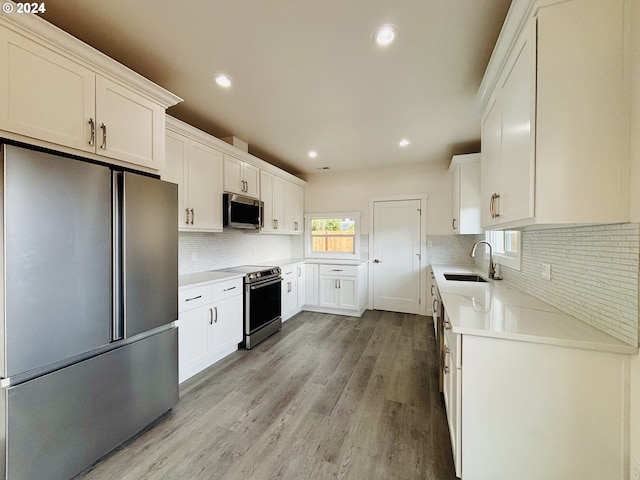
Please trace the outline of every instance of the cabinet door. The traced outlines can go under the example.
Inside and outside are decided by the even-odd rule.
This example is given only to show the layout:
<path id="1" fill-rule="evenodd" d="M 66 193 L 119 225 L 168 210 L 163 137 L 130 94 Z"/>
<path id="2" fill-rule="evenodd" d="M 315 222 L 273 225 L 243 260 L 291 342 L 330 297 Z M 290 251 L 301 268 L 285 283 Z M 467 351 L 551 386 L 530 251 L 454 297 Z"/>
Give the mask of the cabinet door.
<path id="1" fill-rule="evenodd" d="M 301 234 L 304 232 L 304 188 L 299 185 L 293 184 L 293 211 L 294 233 Z"/>
<path id="2" fill-rule="evenodd" d="M 451 226 L 454 234 L 459 232 L 460 215 L 460 170 L 462 166 L 458 165 L 453 169 L 452 176 L 452 221 Z"/>
<path id="3" fill-rule="evenodd" d="M 306 285 L 305 264 L 296 265 L 297 281 L 297 309 L 299 310 L 304 306 L 306 297 Z"/>
<path id="4" fill-rule="evenodd" d="M 502 177 L 501 170 L 502 117 L 500 97 L 498 93 L 494 98 L 490 104 L 481 126 L 482 144 L 481 192 L 481 221 L 483 227 L 491 227 L 497 222 L 492 216 L 492 206 L 496 203 L 492 200 L 492 196 L 500 191 L 500 182 Z"/>
<path id="5" fill-rule="evenodd" d="M 185 177 L 188 169 L 187 161 L 188 149 L 187 141 L 181 136 L 167 130 L 165 147 L 166 153 L 165 165 L 160 177 L 164 180 L 178 184 L 178 228 L 183 229 L 188 227 L 190 218 L 186 211 L 187 207 L 185 203 L 187 182 Z"/>
<path id="6" fill-rule="evenodd" d="M 108 79 L 96 76 L 96 112 L 97 116 L 96 135 L 96 153 L 112 158 L 139 165 L 156 169 L 162 169 L 165 156 L 165 113 L 163 108 L 150 100 Z"/>
<path id="7" fill-rule="evenodd" d="M 358 309 L 357 283 L 355 278 L 348 278 L 342 277 L 338 279 L 339 306 L 342 308 L 354 309 Z"/>
<path id="8" fill-rule="evenodd" d="M 209 329 L 210 353 L 214 355 L 218 352 L 224 349 L 233 347 L 242 341 L 243 329 L 243 299 L 242 295 L 238 295 L 216 302 L 213 308 L 213 326 Z"/>
<path id="9" fill-rule="evenodd" d="M 339 307 L 339 295 L 337 284 L 339 278 L 332 276 L 320 276 L 319 287 L 319 305 L 325 307 Z"/>
<path id="10" fill-rule="evenodd" d="M 259 168 L 251 164 L 243 163 L 243 179 L 246 183 L 245 184 L 245 195 L 256 199 L 260 198 L 260 172 Z"/>
<path id="11" fill-rule="evenodd" d="M 235 158 L 225 154 L 224 157 L 224 191 L 244 195 L 244 186 L 242 182 L 242 166 L 243 162 Z"/>
<path id="12" fill-rule="evenodd" d="M 0 72 L 0 129 L 88 152 L 95 152 L 95 144 L 90 144 L 91 132 L 89 120 L 95 120 L 95 74 L 89 70 L 52 50 L 3 28 L 0 31 L 0 65 L 6 66 Z"/>
<path id="13" fill-rule="evenodd" d="M 189 145 L 188 154 L 188 199 L 187 206 L 190 210 L 191 216 L 189 228 L 194 230 L 207 231 L 222 231 L 222 179 L 223 161 L 221 153 L 203 144 L 193 142 Z"/>
<path id="14" fill-rule="evenodd" d="M 261 200 L 264 204 L 263 209 L 263 226 L 261 230 L 263 232 L 272 232 L 275 230 L 274 211 L 273 199 L 274 191 L 274 176 L 261 170 Z"/>
<path id="15" fill-rule="evenodd" d="M 283 319 L 287 319 L 296 308 L 297 304 L 297 284 L 296 265 L 288 265 L 283 268 L 282 275 L 283 279 L 281 291 L 282 299 L 282 315 Z"/>
<path id="16" fill-rule="evenodd" d="M 498 223 L 508 222 L 534 217 L 535 137 L 535 46 L 528 37 L 521 45 L 513 64 L 505 79 L 502 89 L 502 150 L 501 154 L 502 174 Z"/>
<path id="17" fill-rule="evenodd" d="M 304 267 L 305 286 L 304 290 L 305 296 L 304 302 L 306 305 L 315 306 L 319 304 L 319 291 L 318 264 L 305 264 Z"/>
<path id="18" fill-rule="evenodd" d="M 208 339 L 210 323 L 213 313 L 213 305 L 209 305 L 182 312 L 180 315 L 178 323 L 178 348 L 179 370 L 179 381 L 182 382 L 199 370 L 201 364 L 207 360 L 208 352 Z"/>
<path id="19" fill-rule="evenodd" d="M 288 233 L 295 233 L 294 217 L 295 189 L 296 185 L 283 179 L 283 203 L 282 226 L 281 225 L 282 230 Z"/>
<path id="20" fill-rule="evenodd" d="M 284 204 L 285 181 L 277 176 L 274 176 L 273 185 L 273 217 L 275 224 L 275 232 L 286 232 L 286 223 L 284 213 L 285 209 Z"/>

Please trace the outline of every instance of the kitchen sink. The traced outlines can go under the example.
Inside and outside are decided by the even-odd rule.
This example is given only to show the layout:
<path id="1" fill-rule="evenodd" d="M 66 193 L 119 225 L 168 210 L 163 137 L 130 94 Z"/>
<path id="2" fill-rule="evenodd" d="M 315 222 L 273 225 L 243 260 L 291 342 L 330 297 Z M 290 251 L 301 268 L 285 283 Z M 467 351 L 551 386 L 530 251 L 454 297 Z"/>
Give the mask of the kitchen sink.
<path id="1" fill-rule="evenodd" d="M 443 273 L 446 280 L 458 281 L 473 282 L 482 282 L 486 283 L 487 281 L 482 277 L 478 275 L 474 274 L 465 274 L 447 273 Z"/>

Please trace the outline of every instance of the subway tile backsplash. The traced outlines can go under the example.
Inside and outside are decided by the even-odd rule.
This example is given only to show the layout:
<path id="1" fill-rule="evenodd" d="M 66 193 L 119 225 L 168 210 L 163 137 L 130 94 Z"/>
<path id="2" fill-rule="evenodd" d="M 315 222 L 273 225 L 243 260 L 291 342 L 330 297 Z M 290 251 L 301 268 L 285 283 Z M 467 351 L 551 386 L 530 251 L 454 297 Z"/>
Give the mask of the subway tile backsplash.
<path id="1" fill-rule="evenodd" d="M 260 234 L 256 232 L 230 229 L 226 229 L 221 233 L 212 233 L 180 232 L 178 237 L 179 245 L 179 274 L 183 274 L 224 268 L 247 264 L 257 264 L 277 259 L 303 257 L 302 236 L 277 235 Z"/>
<path id="2" fill-rule="evenodd" d="M 475 242 L 484 238 L 484 235 L 433 235 L 427 237 L 427 246 L 426 250 L 427 260 L 426 264 L 442 264 L 469 265 L 474 263 L 475 259 L 470 257 L 469 253 Z"/>
<path id="3" fill-rule="evenodd" d="M 517 288 L 541 299 L 561 310 L 572 315 L 621 340 L 633 345 L 638 345 L 638 293 L 640 224 L 617 224 L 613 225 L 583 226 L 542 230 L 527 230 L 522 232 L 522 262 L 521 271 L 502 267 L 503 280 L 512 284 Z M 542 263 L 551 264 L 551 282 L 541 277 Z"/>

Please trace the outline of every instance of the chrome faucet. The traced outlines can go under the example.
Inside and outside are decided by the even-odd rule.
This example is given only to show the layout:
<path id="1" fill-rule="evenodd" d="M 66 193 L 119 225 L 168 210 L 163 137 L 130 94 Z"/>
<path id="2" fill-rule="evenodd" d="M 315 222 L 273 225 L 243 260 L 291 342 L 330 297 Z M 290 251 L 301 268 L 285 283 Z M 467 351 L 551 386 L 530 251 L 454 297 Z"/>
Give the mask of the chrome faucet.
<path id="1" fill-rule="evenodd" d="M 490 279 L 494 279 L 495 275 L 495 265 L 493 262 L 492 251 L 492 247 L 490 243 L 486 241 L 482 240 L 477 242 L 476 242 L 472 248 L 470 254 L 471 257 L 475 257 L 475 252 L 478 245 L 483 243 L 487 245 L 489 248 L 490 259 L 489 260 L 489 268 L 488 275 Z"/>

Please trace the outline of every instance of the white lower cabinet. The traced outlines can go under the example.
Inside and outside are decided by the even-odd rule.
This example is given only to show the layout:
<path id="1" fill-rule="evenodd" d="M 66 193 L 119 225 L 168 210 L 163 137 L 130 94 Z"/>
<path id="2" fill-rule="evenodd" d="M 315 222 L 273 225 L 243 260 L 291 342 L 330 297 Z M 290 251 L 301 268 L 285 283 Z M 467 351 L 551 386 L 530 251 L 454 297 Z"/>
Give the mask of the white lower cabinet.
<path id="1" fill-rule="evenodd" d="M 317 306 L 319 302 L 319 278 L 318 276 L 319 264 L 307 264 L 304 264 L 305 278 L 304 305 L 309 306 Z"/>
<path id="2" fill-rule="evenodd" d="M 624 459 L 620 452 L 625 452 L 628 423 L 627 408 L 629 355 L 546 344 L 453 333 L 444 329 L 444 397 L 455 465 L 456 475 L 464 480 L 511 479 L 528 480 L 551 479 L 610 479 L 623 480 L 627 477 Z"/>
<path id="3" fill-rule="evenodd" d="M 282 320 L 285 321 L 294 315 L 299 312 L 298 305 L 298 264 L 290 264 L 282 267 L 282 278 L 283 278 L 281 290 L 282 294 L 282 306 L 281 310 Z"/>
<path id="4" fill-rule="evenodd" d="M 237 349 L 243 335 L 243 289 L 242 278 L 199 286 L 182 288 L 179 293 L 178 345 L 179 371 L 179 382 L 182 382 L 228 355 Z"/>
<path id="5" fill-rule="evenodd" d="M 367 262 L 359 265 L 325 264 L 315 265 L 316 269 L 310 266 L 313 264 L 306 264 L 306 282 L 307 288 L 305 310 L 354 316 L 361 316 L 367 305 Z"/>
<path id="6" fill-rule="evenodd" d="M 296 265 L 297 277 L 297 310 L 300 311 L 305 304 L 306 294 L 306 270 L 304 264 L 301 263 Z"/>
<path id="7" fill-rule="evenodd" d="M 457 334 L 453 334 L 450 330 L 444 330 L 444 372 L 443 393 L 450 435 L 456 475 L 461 477 L 461 395 L 462 391 L 461 386 L 462 376 L 461 365 L 462 367 L 461 348 L 461 335 Z M 445 324 L 449 323 L 445 313 Z"/>

